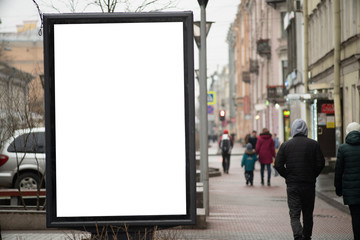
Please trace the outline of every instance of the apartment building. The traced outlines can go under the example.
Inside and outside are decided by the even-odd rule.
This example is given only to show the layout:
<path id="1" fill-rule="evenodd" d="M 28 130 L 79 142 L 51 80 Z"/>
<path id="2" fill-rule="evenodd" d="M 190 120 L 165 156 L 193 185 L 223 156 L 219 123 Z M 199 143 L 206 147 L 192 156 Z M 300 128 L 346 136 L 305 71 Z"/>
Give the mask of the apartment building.
<path id="1" fill-rule="evenodd" d="M 10 32 L 0 33 L 0 44 L 1 52 L 0 61 L 23 72 L 30 74 L 34 77 L 29 84 L 29 98 L 32 103 L 33 110 L 38 113 L 43 115 L 44 111 L 43 106 L 44 97 L 43 96 L 43 64 L 44 66 L 43 57 L 43 37 L 38 34 L 37 21 L 24 21 L 24 25 L 17 25 L 17 32 Z"/>
<path id="2" fill-rule="evenodd" d="M 318 1 L 308 1 L 308 41 L 309 89 L 310 93 L 317 95 L 322 94 L 322 98 L 315 98 L 315 109 L 313 109 L 315 119 L 313 128 L 315 137 L 324 147 L 325 156 L 334 159 L 336 152 L 335 143 L 337 140 L 336 135 L 341 134 L 343 140 L 345 136 L 345 130 L 348 123 L 355 121 L 360 122 L 360 13 L 360 2 L 357 0 L 341 1 L 337 0 L 326 0 Z M 340 60 L 339 64 L 340 72 L 340 99 L 341 115 L 337 116 L 334 110 L 335 77 L 334 70 L 337 63 L 335 59 L 335 33 L 340 34 Z M 335 4 L 339 3 L 340 17 L 339 28 L 336 32 Z M 341 126 L 340 133 L 336 133 L 336 117 L 340 118 Z"/>
<path id="3" fill-rule="evenodd" d="M 237 133 L 242 137 L 254 130 L 260 132 L 264 128 L 268 128 L 271 133 L 277 133 L 281 142 L 285 139 L 283 111 L 288 109 L 284 98 L 285 90 L 284 82 L 285 82 L 287 67 L 287 36 L 284 27 L 283 17 L 286 12 L 286 1 L 257 1 L 249 0 L 240 2 L 237 15 L 232 27 L 229 31 L 234 33 L 235 38 L 228 48 L 233 49 L 234 55 L 233 60 L 235 64 L 235 92 Z M 233 63 L 229 60 L 229 67 Z"/>

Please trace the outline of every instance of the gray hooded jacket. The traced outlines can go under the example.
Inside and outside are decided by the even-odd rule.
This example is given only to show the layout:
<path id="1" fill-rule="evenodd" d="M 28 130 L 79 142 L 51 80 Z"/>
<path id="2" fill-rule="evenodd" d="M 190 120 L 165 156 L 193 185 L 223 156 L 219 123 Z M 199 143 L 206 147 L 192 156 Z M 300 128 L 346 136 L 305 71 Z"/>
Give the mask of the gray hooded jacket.
<path id="1" fill-rule="evenodd" d="M 301 119 L 296 119 L 293 123 L 291 129 L 291 135 L 292 137 L 296 136 L 300 134 L 304 136 L 307 136 L 308 132 L 308 129 L 306 123 Z"/>
<path id="2" fill-rule="evenodd" d="M 286 179 L 287 185 L 315 185 L 316 179 L 324 167 L 325 163 L 325 160 L 321 151 L 319 143 L 307 137 L 308 130 L 305 122 L 301 119 L 296 119 L 293 123 L 291 130 L 292 139 L 286 142 L 281 145 L 275 160 L 275 167 L 279 174 Z"/>

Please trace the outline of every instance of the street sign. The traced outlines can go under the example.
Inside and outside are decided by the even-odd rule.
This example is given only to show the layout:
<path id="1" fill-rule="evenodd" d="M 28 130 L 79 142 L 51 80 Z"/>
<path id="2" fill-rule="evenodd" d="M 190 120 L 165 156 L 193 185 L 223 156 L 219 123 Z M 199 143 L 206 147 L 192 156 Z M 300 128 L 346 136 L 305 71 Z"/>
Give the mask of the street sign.
<path id="1" fill-rule="evenodd" d="M 214 112 L 214 107 L 210 105 L 208 107 L 208 114 L 213 114 Z"/>
<path id="2" fill-rule="evenodd" d="M 207 99 L 208 105 L 212 105 L 216 104 L 216 95 L 214 91 L 209 91 L 207 94 Z"/>

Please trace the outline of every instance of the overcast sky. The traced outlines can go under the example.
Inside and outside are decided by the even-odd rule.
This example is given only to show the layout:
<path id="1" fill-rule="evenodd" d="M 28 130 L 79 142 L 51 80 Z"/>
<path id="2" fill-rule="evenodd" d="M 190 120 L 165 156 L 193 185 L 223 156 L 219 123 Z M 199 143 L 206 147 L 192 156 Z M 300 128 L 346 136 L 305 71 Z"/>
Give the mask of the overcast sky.
<path id="1" fill-rule="evenodd" d="M 209 76 L 214 73 L 215 70 L 221 71 L 223 66 L 228 63 L 228 45 L 226 41 L 227 34 L 231 23 L 234 21 L 237 10 L 237 7 L 241 0 L 209 0 L 206 10 L 207 17 L 207 21 L 211 21 L 215 22 L 212 26 L 207 38 L 207 53 L 208 75 Z M 0 32 L 5 32 L 16 31 L 16 25 L 22 24 L 24 20 L 39 20 L 39 18 L 36 7 L 32 0 L 0 0 L 0 18 L 2 22 L 0 25 Z M 194 15 L 194 21 L 200 20 L 200 8 L 197 0 L 178 0 L 177 9 L 181 11 L 188 10 L 193 11 Z M 43 13 L 54 11 L 41 5 L 46 0 L 37 0 Z M 198 68 L 198 51 L 195 43 L 194 45 L 195 51 L 195 68 Z M 60 5 L 57 6 L 63 9 L 62 12 L 69 12 L 69 10 Z M 98 11 L 98 8 L 89 8 L 85 11 Z M 62 1 L 57 0 L 52 0 L 56 4 Z M 78 11 L 83 11 L 80 6 Z M 136 0 L 132 0 L 131 2 L 137 1 Z"/>

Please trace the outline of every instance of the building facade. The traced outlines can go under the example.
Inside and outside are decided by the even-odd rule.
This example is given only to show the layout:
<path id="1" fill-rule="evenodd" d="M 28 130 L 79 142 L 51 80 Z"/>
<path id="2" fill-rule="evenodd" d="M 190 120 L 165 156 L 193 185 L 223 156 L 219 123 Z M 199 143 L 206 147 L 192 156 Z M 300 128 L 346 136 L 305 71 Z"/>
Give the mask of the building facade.
<path id="1" fill-rule="evenodd" d="M 39 36 L 36 21 L 24 21 L 24 25 L 17 25 L 17 32 L 4 33 L 0 33 L 0 44 L 1 52 L 0 61 L 21 71 L 31 74 L 34 78 L 29 84 L 29 98 L 32 103 L 33 111 L 42 115 L 44 114 L 44 108 L 43 101 L 44 103 L 43 90 L 43 82 L 42 77 L 44 73 L 43 48 L 43 40 L 42 36 Z"/>
<path id="2" fill-rule="evenodd" d="M 341 44 L 340 48 L 341 52 L 340 56 L 340 85 L 342 100 L 342 126 L 344 126 L 343 135 L 347 124 L 354 121 L 360 122 L 360 102 L 359 98 L 360 84 L 360 13 L 360 2 L 356 0 L 340 1 L 340 34 Z M 335 31 L 334 8 L 335 0 L 326 0 L 322 1 L 309 1 L 308 7 L 309 17 L 309 71 L 310 79 L 309 90 L 328 93 L 329 100 L 332 100 L 332 96 L 334 84 L 334 39 Z"/>
<path id="3" fill-rule="evenodd" d="M 237 133 L 243 138 L 254 129 L 261 133 L 263 128 L 268 128 L 271 133 L 275 133 L 279 136 L 280 142 L 284 140 L 283 110 L 288 109 L 284 98 L 285 90 L 284 86 L 287 68 L 287 35 L 284 26 L 283 18 L 286 12 L 286 1 L 257 1 L 249 0 L 240 2 L 236 18 L 230 29 L 231 34 L 236 36 L 229 48 L 234 50 L 236 94 L 235 92 Z M 229 61 L 229 67 L 233 62 Z"/>
<path id="4" fill-rule="evenodd" d="M 360 2 L 356 0 L 345 1 L 333 0 L 298 1 L 294 0 L 287 0 L 287 11 L 284 21 L 288 36 L 288 73 L 285 84 L 288 91 L 287 100 L 291 113 L 290 122 L 297 118 L 306 119 L 309 127 L 309 136 L 318 141 L 329 165 L 335 164 L 336 148 L 344 139 L 346 126 L 351 122 L 360 120 L 360 25 Z M 340 39 L 339 47 L 340 51 L 340 61 L 335 60 L 335 44 L 336 34 Z M 336 113 L 334 100 L 337 89 L 340 94 L 340 111 Z M 338 90 L 335 82 L 336 76 L 335 67 L 339 67 L 340 83 Z M 336 23 L 335 4 L 339 4 L 340 22 Z M 336 117 L 340 120 L 340 127 L 336 123 Z M 339 133 L 335 130 L 339 127 Z"/>

